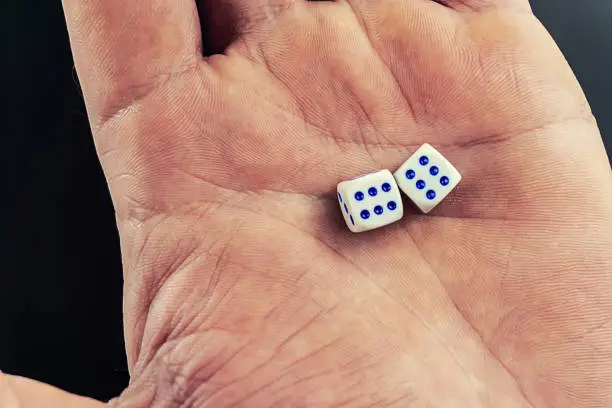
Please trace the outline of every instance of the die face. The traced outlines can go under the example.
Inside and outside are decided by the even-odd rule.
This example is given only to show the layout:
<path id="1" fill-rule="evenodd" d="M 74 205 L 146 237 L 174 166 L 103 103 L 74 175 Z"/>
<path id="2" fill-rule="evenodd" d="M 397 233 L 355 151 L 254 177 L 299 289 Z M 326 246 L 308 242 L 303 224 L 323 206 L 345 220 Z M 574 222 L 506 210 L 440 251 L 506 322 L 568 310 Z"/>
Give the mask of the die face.
<path id="1" fill-rule="evenodd" d="M 440 153 L 429 144 L 424 144 L 393 174 L 399 187 L 417 206 L 424 213 L 428 213 L 442 201 L 457 185 L 461 180 L 461 176 L 454 166 Z"/>
<path id="2" fill-rule="evenodd" d="M 360 232 L 375 229 L 392 223 L 402 218 L 403 214 L 403 208 L 400 191 L 394 178 L 389 170 L 382 170 L 339 183 L 337 188 L 339 204 L 348 228 L 353 232 Z"/>

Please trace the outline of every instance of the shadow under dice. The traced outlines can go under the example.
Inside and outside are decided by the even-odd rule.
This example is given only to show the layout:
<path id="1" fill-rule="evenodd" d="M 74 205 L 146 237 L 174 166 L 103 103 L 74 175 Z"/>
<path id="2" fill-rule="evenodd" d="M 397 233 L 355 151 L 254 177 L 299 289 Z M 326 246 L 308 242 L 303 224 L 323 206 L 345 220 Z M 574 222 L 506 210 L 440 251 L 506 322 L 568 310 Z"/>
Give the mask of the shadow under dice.
<path id="1" fill-rule="evenodd" d="M 403 207 L 398 186 L 393 176 L 389 170 L 382 170 L 339 183 L 337 187 L 338 199 L 346 224 L 352 232 L 360 232 L 375 229 L 392 223 L 402 218 L 403 214 Z"/>
<path id="2" fill-rule="evenodd" d="M 408 196 L 423 213 L 428 213 L 444 199 L 457 185 L 461 181 L 461 176 L 454 166 L 440 153 L 429 144 L 424 144 L 393 174 L 400 189 Z"/>

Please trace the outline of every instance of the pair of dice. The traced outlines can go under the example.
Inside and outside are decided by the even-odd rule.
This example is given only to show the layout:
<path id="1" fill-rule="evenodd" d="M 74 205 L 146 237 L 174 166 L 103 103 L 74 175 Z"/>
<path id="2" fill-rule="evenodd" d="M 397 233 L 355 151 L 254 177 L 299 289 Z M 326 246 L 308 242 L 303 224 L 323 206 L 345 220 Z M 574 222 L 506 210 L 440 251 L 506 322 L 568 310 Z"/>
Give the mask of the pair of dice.
<path id="1" fill-rule="evenodd" d="M 338 199 L 346 224 L 352 232 L 360 232 L 375 229 L 392 223 L 402 218 L 403 214 L 403 206 L 400 193 L 400 189 L 408 196 L 423 213 L 428 213 L 454 189 L 461 179 L 461 175 L 447 159 L 429 144 L 424 144 L 393 174 L 388 170 L 382 170 L 339 183 L 337 187 Z"/>

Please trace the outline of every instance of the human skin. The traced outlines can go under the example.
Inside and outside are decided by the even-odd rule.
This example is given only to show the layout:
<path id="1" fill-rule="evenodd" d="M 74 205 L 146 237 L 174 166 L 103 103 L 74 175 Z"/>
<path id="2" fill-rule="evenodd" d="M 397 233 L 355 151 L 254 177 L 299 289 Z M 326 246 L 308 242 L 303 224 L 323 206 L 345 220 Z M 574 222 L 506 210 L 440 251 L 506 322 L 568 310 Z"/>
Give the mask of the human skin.
<path id="1" fill-rule="evenodd" d="M 330 2 L 247 0 L 169 0 L 63 0 L 74 56 L 100 160 L 112 195 L 121 242 L 125 282 L 125 335 L 131 382 L 125 392 L 108 404 L 113 408 L 176 407 L 484 407 L 591 408 L 612 406 L 612 176 L 598 128 L 578 83 L 559 50 L 523 0 L 341 0 Z M 409 205 L 403 219 L 389 227 L 352 235 L 343 223 L 334 194 L 337 182 L 380 168 L 395 169 L 424 141 L 436 146 L 464 175 L 457 189 L 429 215 L 421 215 Z M 47 406 L 105 407 L 28 380 L 5 376 L 0 384 L 0 402 L 13 398 L 15 408 L 39 407 L 33 397 L 47 391 Z"/>

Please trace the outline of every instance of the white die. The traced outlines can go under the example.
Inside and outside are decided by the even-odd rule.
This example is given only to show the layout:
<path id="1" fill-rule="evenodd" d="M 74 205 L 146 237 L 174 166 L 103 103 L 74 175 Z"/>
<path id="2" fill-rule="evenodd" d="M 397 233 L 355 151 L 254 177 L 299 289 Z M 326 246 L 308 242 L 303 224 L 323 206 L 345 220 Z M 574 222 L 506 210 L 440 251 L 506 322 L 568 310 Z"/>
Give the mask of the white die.
<path id="1" fill-rule="evenodd" d="M 429 144 L 424 144 L 393 174 L 400 189 L 416 204 L 423 213 L 428 213 L 444 199 L 457 185 L 461 181 L 461 176 L 454 166 L 440 153 Z"/>
<path id="2" fill-rule="evenodd" d="M 337 187 L 338 199 L 346 224 L 352 232 L 360 232 L 375 229 L 392 223 L 402 218 L 403 214 L 403 206 L 399 189 L 393 176 L 389 170 L 382 170 L 339 183 Z"/>

